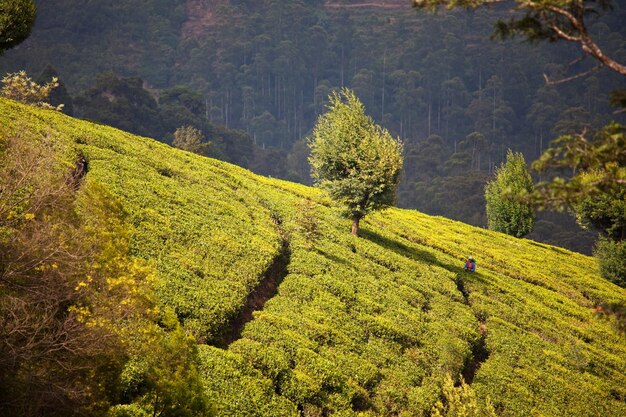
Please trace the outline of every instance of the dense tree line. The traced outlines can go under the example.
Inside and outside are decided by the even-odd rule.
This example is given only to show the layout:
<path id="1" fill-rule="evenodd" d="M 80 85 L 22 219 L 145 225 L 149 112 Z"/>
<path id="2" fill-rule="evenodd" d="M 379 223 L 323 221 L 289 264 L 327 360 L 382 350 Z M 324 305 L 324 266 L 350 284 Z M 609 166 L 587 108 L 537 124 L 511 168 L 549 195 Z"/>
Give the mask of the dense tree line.
<path id="1" fill-rule="evenodd" d="M 202 130 L 207 140 L 216 142 L 213 155 L 243 165 L 260 173 L 309 183 L 308 169 L 302 168 L 308 152 L 302 139 L 310 133 L 317 117 L 326 110 L 329 93 L 344 86 L 353 89 L 375 121 L 405 142 L 405 172 L 399 190 L 399 205 L 486 226 L 482 188 L 496 166 L 504 160 L 508 148 L 523 153 L 528 161 L 536 159 L 554 137 L 586 127 L 598 129 L 613 117 L 608 94 L 622 80 L 610 72 L 597 72 L 566 84 L 546 85 L 542 73 L 558 80 L 586 66 L 577 62 L 580 54 L 574 46 L 554 48 L 550 45 L 531 46 L 515 40 L 493 42 L 490 37 L 497 12 L 480 10 L 431 16 L 412 10 L 323 9 L 321 1 L 260 1 L 203 2 L 204 23 L 190 29 L 189 11 L 183 2 L 142 1 L 142 8 L 133 2 L 103 2 L 87 7 L 75 7 L 75 1 L 63 0 L 53 7 L 40 2 L 39 20 L 31 39 L 0 60 L 0 70 L 13 70 L 14 66 L 39 72 L 46 63 L 53 63 L 73 96 L 77 96 L 77 115 L 108 123 L 169 142 L 176 128 L 189 125 Z M 618 58 L 626 53 L 623 27 L 624 10 L 618 1 L 610 14 L 600 15 L 587 24 L 602 39 L 605 49 Z M 137 100 L 105 100 L 109 95 L 92 91 L 102 88 L 103 78 L 114 84 L 111 74 L 132 84 Z M 536 234 L 546 234 L 539 221 Z"/>

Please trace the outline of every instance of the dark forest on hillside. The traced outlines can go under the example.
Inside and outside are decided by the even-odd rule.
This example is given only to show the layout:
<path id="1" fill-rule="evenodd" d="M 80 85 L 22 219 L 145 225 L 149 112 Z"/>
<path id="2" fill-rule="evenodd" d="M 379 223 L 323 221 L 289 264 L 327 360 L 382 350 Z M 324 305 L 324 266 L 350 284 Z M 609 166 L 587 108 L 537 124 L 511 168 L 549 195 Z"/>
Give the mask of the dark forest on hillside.
<path id="1" fill-rule="evenodd" d="M 557 80 L 593 66 L 574 45 L 528 44 L 518 40 L 498 41 L 490 38 L 496 19 L 502 16 L 496 9 L 430 15 L 410 8 L 410 1 L 386 1 L 386 7 L 369 7 L 358 1 L 330 2 L 318 1 L 150 0 L 82 2 L 62 0 L 54 2 L 37 1 L 38 19 L 31 38 L 0 58 L 0 70 L 4 73 L 24 68 L 34 76 L 57 72 L 68 94 L 61 98 L 78 117 L 87 118 L 171 143 L 176 128 L 193 125 L 212 143 L 207 154 L 267 175 L 310 184 L 305 140 L 318 116 L 325 111 L 329 92 L 344 86 L 354 89 L 373 118 L 405 142 L 404 176 L 398 194 L 398 205 L 485 226 L 483 186 L 510 148 L 523 153 L 530 164 L 559 135 L 601 127 L 612 119 L 624 120 L 609 103 L 610 92 L 624 85 L 619 75 L 603 70 L 564 84 L 547 85 L 542 74 Z M 542 214 L 532 237 L 589 253 L 595 233 L 581 231 L 569 217 Z M 596 17 L 591 28 L 607 52 L 626 62 L 625 2 L 616 2 L 612 12 Z"/>

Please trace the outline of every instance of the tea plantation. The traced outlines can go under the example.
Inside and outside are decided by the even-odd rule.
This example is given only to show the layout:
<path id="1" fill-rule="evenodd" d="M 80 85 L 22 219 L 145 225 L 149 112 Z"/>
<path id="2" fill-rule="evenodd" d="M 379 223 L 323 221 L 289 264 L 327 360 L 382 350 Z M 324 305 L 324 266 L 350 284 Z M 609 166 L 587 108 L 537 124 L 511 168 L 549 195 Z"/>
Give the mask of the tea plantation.
<path id="1" fill-rule="evenodd" d="M 459 385 L 463 377 L 478 401 L 479 414 L 488 412 L 488 401 L 498 416 L 626 416 L 626 337 L 615 329 L 612 319 L 596 314 L 597 303 L 626 302 L 626 291 L 598 277 L 594 259 L 566 250 L 473 227 L 461 223 L 408 210 L 392 209 L 364 218 L 360 239 L 350 235 L 350 221 L 340 217 L 329 199 L 314 188 L 258 176 L 236 166 L 177 150 L 154 140 L 0 99 L 0 124 L 11 129 L 29 130 L 75 150 L 62 154 L 70 171 L 79 157 L 87 163 L 85 180 L 101 184 L 122 204 L 136 232 L 132 242 L 132 255 L 147 261 L 158 273 L 157 295 L 162 308 L 171 308 L 185 328 L 198 342 L 205 386 L 218 416 L 430 416 L 436 403 L 442 399 L 442 387 L 448 375 Z M 479 263 L 475 274 L 463 273 L 463 261 L 472 254 Z M 240 319 L 239 312 L 256 297 L 257 307 L 250 320 Z M 277 290 L 264 292 L 266 278 L 276 280 Z M 243 325 L 241 332 L 233 330 L 236 323 Z"/>

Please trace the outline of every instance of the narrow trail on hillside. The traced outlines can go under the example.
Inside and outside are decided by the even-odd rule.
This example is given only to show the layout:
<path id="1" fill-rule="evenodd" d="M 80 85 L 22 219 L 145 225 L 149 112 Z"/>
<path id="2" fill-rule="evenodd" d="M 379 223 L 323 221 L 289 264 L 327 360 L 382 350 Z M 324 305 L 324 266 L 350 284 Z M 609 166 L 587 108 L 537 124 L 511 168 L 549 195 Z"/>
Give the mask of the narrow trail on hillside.
<path id="1" fill-rule="evenodd" d="M 82 184 L 83 180 L 86 175 L 88 171 L 88 163 L 85 158 L 81 153 L 78 158 L 75 162 L 75 165 L 68 177 L 66 178 L 66 182 L 75 192 L 79 190 Z"/>
<path id="2" fill-rule="evenodd" d="M 246 324 L 252 320 L 254 311 L 258 311 L 263 309 L 267 301 L 272 298 L 277 294 L 279 286 L 287 274 L 288 266 L 290 262 L 290 254 L 289 242 L 281 232 L 282 240 L 281 249 L 269 267 L 265 272 L 263 278 L 259 284 L 254 290 L 250 292 L 244 305 L 237 316 L 232 320 L 224 332 L 215 339 L 214 346 L 225 349 L 236 340 L 240 339 L 243 330 Z"/>
<path id="3" fill-rule="evenodd" d="M 474 311 L 474 314 L 479 324 L 480 337 L 471 343 L 471 355 L 465 359 L 464 365 L 461 371 L 464 381 L 468 384 L 472 384 L 476 373 L 481 366 L 489 357 L 489 352 L 486 345 L 486 325 L 483 317 L 479 317 Z M 470 297 L 470 293 L 466 286 L 462 275 L 458 274 L 455 281 L 458 290 L 463 295 L 465 304 L 471 309 Z"/>

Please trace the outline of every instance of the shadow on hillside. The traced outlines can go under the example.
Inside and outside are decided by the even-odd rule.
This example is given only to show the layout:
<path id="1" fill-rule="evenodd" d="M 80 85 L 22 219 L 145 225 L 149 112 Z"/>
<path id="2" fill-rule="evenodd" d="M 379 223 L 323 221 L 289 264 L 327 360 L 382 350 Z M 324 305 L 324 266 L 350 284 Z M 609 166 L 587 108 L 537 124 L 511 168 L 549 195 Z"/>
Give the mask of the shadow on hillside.
<path id="1" fill-rule="evenodd" d="M 329 253 L 320 249 L 316 248 L 315 250 L 314 248 L 314 252 L 322 256 L 335 263 L 338 263 L 344 265 L 350 265 L 350 263 L 345 259 Z"/>
<path id="2" fill-rule="evenodd" d="M 480 337 L 476 340 L 468 342 L 470 346 L 471 352 L 465 359 L 461 374 L 467 384 L 472 384 L 475 376 L 477 372 L 485 361 L 489 358 L 490 352 L 486 344 L 486 335 L 485 318 L 473 309 L 470 298 L 470 292 L 466 285 L 466 281 L 480 282 L 487 283 L 486 277 L 479 273 L 469 273 L 465 272 L 462 265 L 453 265 L 448 263 L 442 262 L 430 253 L 416 248 L 412 248 L 396 240 L 390 239 L 375 232 L 361 229 L 361 237 L 392 251 L 399 255 L 415 261 L 437 266 L 442 268 L 454 274 L 457 289 L 462 296 L 464 304 L 474 313 L 480 330 Z"/>
<path id="3" fill-rule="evenodd" d="M 430 265 L 434 265 L 442 268 L 454 274 L 458 274 L 463 272 L 463 265 L 453 265 L 448 263 L 442 262 L 430 253 L 426 251 L 410 247 L 397 240 L 392 240 L 373 231 L 365 229 L 360 229 L 360 235 L 362 238 L 379 245 L 399 255 L 417 262 L 422 262 Z"/>

